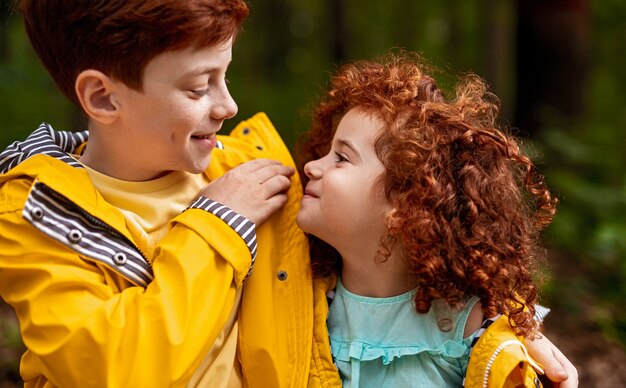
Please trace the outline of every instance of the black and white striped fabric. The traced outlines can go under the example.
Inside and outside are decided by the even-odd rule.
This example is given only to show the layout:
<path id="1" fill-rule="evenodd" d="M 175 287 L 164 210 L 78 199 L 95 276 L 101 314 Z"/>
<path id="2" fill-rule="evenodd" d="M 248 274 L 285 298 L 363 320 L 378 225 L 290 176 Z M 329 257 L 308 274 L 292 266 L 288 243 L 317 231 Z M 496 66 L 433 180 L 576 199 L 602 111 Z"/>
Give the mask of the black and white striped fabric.
<path id="1" fill-rule="evenodd" d="M 94 217 L 55 191 L 40 183 L 36 183 L 31 191 L 23 211 L 23 217 L 36 228 L 48 236 L 65 245 L 81 255 L 106 264 L 119 273 L 137 285 L 145 287 L 153 280 L 152 269 L 148 261 L 135 245 L 121 233 L 100 220 Z"/>
<path id="2" fill-rule="evenodd" d="M 12 168 L 33 155 L 44 154 L 63 161 L 77 168 L 82 168 L 81 164 L 69 155 L 81 144 L 88 140 L 88 131 L 78 132 L 55 131 L 48 123 L 42 123 L 26 140 L 19 142 L 15 142 L 8 146 L 0 155 L 0 173 L 4 174 Z"/>

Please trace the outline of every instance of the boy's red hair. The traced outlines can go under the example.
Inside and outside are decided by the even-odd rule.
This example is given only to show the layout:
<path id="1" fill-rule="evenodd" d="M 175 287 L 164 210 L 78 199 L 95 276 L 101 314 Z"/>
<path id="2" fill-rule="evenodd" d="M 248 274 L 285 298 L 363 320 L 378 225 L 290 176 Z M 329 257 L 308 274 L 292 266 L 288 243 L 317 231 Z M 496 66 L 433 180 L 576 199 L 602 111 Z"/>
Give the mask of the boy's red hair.
<path id="1" fill-rule="evenodd" d="M 136 90 L 141 90 L 143 71 L 149 61 L 164 51 L 180 49 L 191 46 L 205 47 L 224 42 L 237 35 L 241 24 L 248 14 L 248 8 L 244 0 L 113 0 L 107 1 L 85 0 L 21 0 L 19 5 L 27 32 L 35 51 L 63 93 L 72 101 L 79 105 L 74 89 L 74 84 L 78 74 L 87 69 L 96 69 Z"/>

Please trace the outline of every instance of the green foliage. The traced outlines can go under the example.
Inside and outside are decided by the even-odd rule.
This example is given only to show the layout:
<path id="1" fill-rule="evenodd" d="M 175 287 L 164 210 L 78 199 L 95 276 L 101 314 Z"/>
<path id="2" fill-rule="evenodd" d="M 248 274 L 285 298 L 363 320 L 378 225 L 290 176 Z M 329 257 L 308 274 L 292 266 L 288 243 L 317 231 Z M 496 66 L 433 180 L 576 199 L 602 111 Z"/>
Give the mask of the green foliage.
<path id="1" fill-rule="evenodd" d="M 289 146 L 293 146 L 299 134 L 306 130 L 311 106 L 323 91 L 331 72 L 343 62 L 358 59 L 373 59 L 397 47 L 422 53 L 435 66 L 454 73 L 471 71 L 480 72 L 485 62 L 484 51 L 485 15 L 481 11 L 480 0 L 452 0 L 428 3 L 412 1 L 392 0 L 384 2 L 369 0 L 319 1 L 283 0 L 267 2 L 252 2 L 250 15 L 234 48 L 234 58 L 229 71 L 230 89 L 239 106 L 239 113 L 236 119 L 244 119 L 259 111 L 267 112 Z M 344 26 L 339 44 L 343 47 L 342 58 L 337 58 L 333 52 L 336 43 L 333 36 L 337 29 L 331 16 L 333 3 L 343 4 Z M 496 4 L 494 18 L 507 22 L 511 17 L 511 5 Z M 507 34 L 511 33 L 510 22 L 503 31 Z M 444 75 L 443 83 L 448 84 L 451 77 Z M 225 124 L 226 130 L 236 124 L 232 122 Z M 270 26 L 267 20 L 281 20 Z M 494 85 L 504 90 L 506 85 Z M 399 19 L 397 15 L 408 15 Z"/>
<path id="2" fill-rule="evenodd" d="M 593 13 L 597 37 L 593 42 L 593 57 L 584 119 L 577 121 L 551 114 L 546 119 L 552 124 L 544 130 L 537 143 L 544 156 L 544 168 L 550 186 L 560 199 L 559 211 L 549 232 L 549 245 L 566 256 L 570 269 L 560 274 L 555 272 L 554 279 L 560 284 L 550 288 L 555 300 L 568 306 L 572 311 L 587 315 L 611 337 L 626 345 L 626 312 L 621 305 L 626 298 L 626 168 L 626 136 L 622 133 L 626 126 L 626 99 L 623 92 L 626 81 L 626 57 L 613 53 L 624 52 L 626 44 L 623 39 L 614 39 L 610 36 L 626 36 L 626 24 L 621 16 L 626 12 L 626 6 L 623 2 L 613 1 L 594 5 Z M 585 311 L 581 305 L 590 306 Z"/>
<path id="3" fill-rule="evenodd" d="M 74 108 L 58 90 L 39 62 L 31 48 L 20 23 L 15 19 L 10 19 L 8 24 L 3 27 L 8 29 L 8 58 L 0 58 L 0 116 L 2 120 L 0 124 L 0 145 L 2 149 L 11 142 L 23 138 L 35 129 L 44 120 L 49 122 L 59 129 L 64 129 L 69 127 Z"/>
<path id="4" fill-rule="evenodd" d="M 550 231 L 550 245 L 567 255 L 569 263 L 578 271 L 570 271 L 566 274 L 554 274 L 555 278 L 574 276 L 577 284 L 572 284 L 572 288 L 562 287 L 556 292 L 563 303 L 574 304 L 587 299 L 592 310 L 585 312 L 610 335 L 626 344 L 626 316 L 620 302 L 626 298 L 626 201 L 626 181 L 624 153 L 626 142 L 623 136 L 616 136 L 613 125 L 604 125 L 599 117 L 577 129 L 552 127 L 545 131 L 541 139 L 548 182 L 560 199 L 559 210 Z M 610 120 L 611 116 L 604 116 Z"/>
<path id="5" fill-rule="evenodd" d="M 17 322 L 14 315 L 0 298 L 0 382 L 7 380 L 19 382 L 19 367 L 20 357 L 24 350 Z"/>

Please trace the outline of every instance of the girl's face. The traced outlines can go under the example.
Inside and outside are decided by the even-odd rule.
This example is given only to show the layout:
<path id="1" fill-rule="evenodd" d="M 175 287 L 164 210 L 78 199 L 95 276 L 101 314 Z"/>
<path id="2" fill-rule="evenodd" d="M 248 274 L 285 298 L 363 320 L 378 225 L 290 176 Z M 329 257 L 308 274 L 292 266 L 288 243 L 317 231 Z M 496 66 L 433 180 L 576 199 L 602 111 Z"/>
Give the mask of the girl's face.
<path id="1" fill-rule="evenodd" d="M 304 170 L 310 180 L 306 186 L 297 218 L 298 225 L 306 232 L 313 234 L 330 244 L 345 257 L 346 253 L 352 253 L 356 249 L 375 252 L 379 242 L 386 230 L 385 219 L 391 207 L 382 190 L 381 184 L 376 182 L 385 171 L 375 152 L 374 143 L 377 133 L 384 127 L 381 121 L 358 108 L 354 108 L 345 115 L 340 122 L 333 139 L 330 152 L 320 159 L 306 163 Z"/>

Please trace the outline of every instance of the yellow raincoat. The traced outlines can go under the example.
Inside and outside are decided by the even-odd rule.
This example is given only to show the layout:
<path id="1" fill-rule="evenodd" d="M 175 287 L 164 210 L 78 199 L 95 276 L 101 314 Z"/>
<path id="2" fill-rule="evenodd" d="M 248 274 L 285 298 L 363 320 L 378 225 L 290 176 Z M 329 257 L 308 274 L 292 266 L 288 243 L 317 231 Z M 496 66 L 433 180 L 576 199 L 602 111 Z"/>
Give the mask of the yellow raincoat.
<path id="1" fill-rule="evenodd" d="M 122 212 L 105 201 L 93 186 L 86 172 L 67 154 L 78 152 L 88 135 L 55 132 L 45 123 L 28 141 L 10 146 L 0 158 L 0 296 L 16 309 L 23 339 L 28 349 L 22 358 L 20 371 L 26 386 L 97 387 L 161 387 L 184 386 L 217 337 L 232 308 L 237 287 L 244 284 L 239 321 L 240 334 L 239 355 L 246 385 L 252 387 L 340 386 L 339 377 L 332 363 L 325 324 L 326 316 L 316 311 L 305 236 L 295 224 L 301 193 L 299 178 L 293 177 L 287 205 L 256 230 L 258 249 L 253 275 L 243 282 L 251 266 L 251 250 L 240 235 L 223 221 L 205 209 L 190 208 L 171 220 L 171 228 L 158 244 L 153 257 L 144 257 L 140 241 L 133 241 Z M 237 127 L 230 136 L 217 136 L 224 148 L 214 150 L 207 176 L 213 179 L 243 162 L 260 157 L 273 158 L 293 166 L 289 152 L 265 115 L 258 114 Z"/>
<path id="2" fill-rule="evenodd" d="M 528 354 L 524 339 L 516 335 L 510 325 L 506 316 L 501 316 L 490 325 L 480 337 L 472 349 L 466 375 L 465 388 L 512 388 L 516 387 L 537 388 L 542 386 L 538 373 L 544 373 L 540 365 L 533 360 Z"/>

